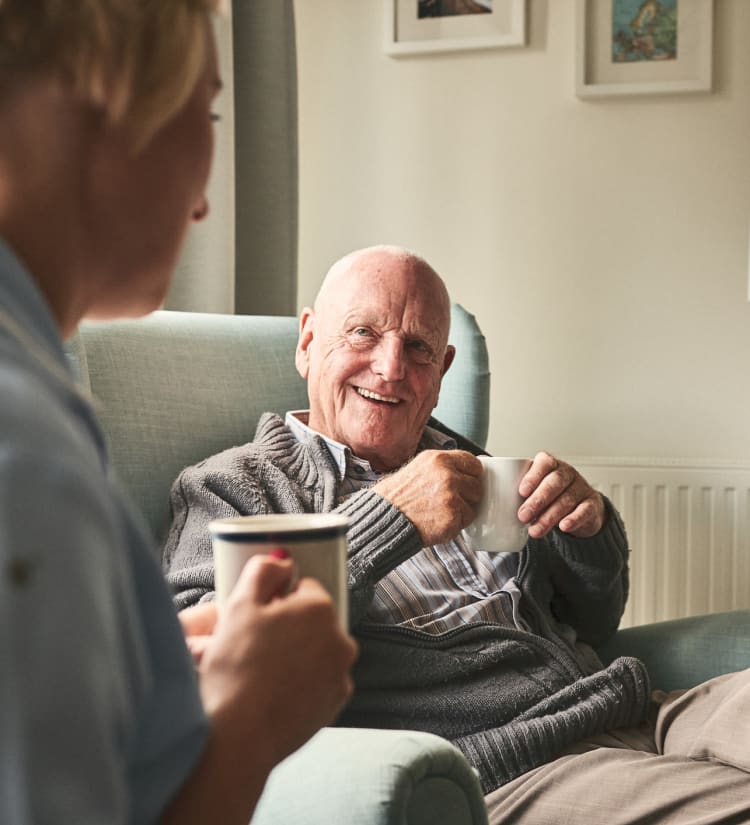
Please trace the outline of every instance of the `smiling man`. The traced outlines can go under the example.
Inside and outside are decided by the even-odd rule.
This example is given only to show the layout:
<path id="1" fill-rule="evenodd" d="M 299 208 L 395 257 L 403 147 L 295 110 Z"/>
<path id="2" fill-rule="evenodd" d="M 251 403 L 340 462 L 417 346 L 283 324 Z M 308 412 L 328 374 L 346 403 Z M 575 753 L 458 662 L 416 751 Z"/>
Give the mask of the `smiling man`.
<path id="1" fill-rule="evenodd" d="M 627 545 L 623 528 L 613 508 L 570 465 L 539 452 L 520 487 L 526 499 L 520 517 L 529 524 L 529 546 L 520 554 L 473 552 L 461 531 L 473 520 L 481 494 L 480 449 L 431 418 L 443 377 L 455 354 L 449 343 L 450 300 L 442 280 L 423 258 L 399 247 L 379 246 L 356 251 L 332 265 L 313 306 L 302 311 L 295 365 L 308 384 L 309 410 L 288 412 L 284 419 L 269 412 L 261 418 L 253 442 L 223 452 L 181 472 L 171 492 L 172 523 L 164 551 L 164 565 L 180 608 L 213 597 L 212 549 L 206 526 L 212 518 L 276 512 L 339 512 L 351 518 L 348 533 L 351 625 L 362 643 L 356 694 L 344 721 L 365 726 L 419 727 L 454 739 L 479 768 L 488 791 L 525 769 L 549 760 L 562 746 L 606 727 L 640 720 L 646 705 L 646 679 L 639 662 L 621 660 L 605 670 L 590 648 L 616 629 L 627 595 Z M 522 755 L 515 765 L 486 760 L 486 731 L 499 747 L 506 735 L 519 735 Z M 519 713 L 534 719 L 538 707 L 547 734 L 530 736 L 513 726 Z M 579 679 L 591 700 L 579 707 Z M 461 696 L 464 710 L 445 712 Z M 467 651 L 484 650 L 474 661 Z M 446 632 L 453 641 L 442 651 Z"/>
<path id="2" fill-rule="evenodd" d="M 452 739 L 477 769 L 486 795 L 491 825 L 509 822 L 601 821 L 605 809 L 609 825 L 658 822 L 667 798 L 678 823 L 705 807 L 690 797 L 700 782 L 709 808 L 750 814 L 746 773 L 733 767 L 711 770 L 690 756 L 691 743 L 713 735 L 705 694 L 688 693 L 678 702 L 662 704 L 659 726 L 639 727 L 649 705 L 648 677 L 642 664 L 633 658 L 617 659 L 605 668 L 593 649 L 617 628 L 628 592 L 628 547 L 622 523 L 611 504 L 591 488 L 573 467 L 542 451 L 519 486 L 525 500 L 518 516 L 529 525 L 529 541 L 520 554 L 473 551 L 462 530 L 473 519 L 481 493 L 479 449 L 430 417 L 455 351 L 448 343 L 450 303 L 443 281 L 423 259 L 401 248 L 380 246 L 354 252 L 332 266 L 313 306 L 302 311 L 295 365 L 308 383 L 310 410 L 263 415 L 252 443 L 232 448 L 182 472 L 171 493 L 173 520 L 163 559 L 180 608 L 213 597 L 212 551 L 206 527 L 211 518 L 253 513 L 335 511 L 348 516 L 350 622 L 361 649 L 354 671 L 355 693 L 340 721 L 347 725 L 425 730 Z M 748 676 L 710 686 L 720 694 L 723 707 L 744 708 Z M 732 764 L 746 764 L 743 743 L 732 752 Z M 656 799 L 643 791 L 658 776 Z"/>
<path id="3" fill-rule="evenodd" d="M 253 443 L 229 449 L 181 472 L 171 491 L 172 522 L 162 558 L 180 608 L 213 597 L 212 551 L 206 524 L 213 518 L 277 512 L 341 512 L 349 517 L 350 583 L 353 626 L 366 615 L 393 622 L 406 608 L 386 608 L 388 583 L 378 580 L 423 549 L 452 542 L 473 519 L 481 494 L 481 449 L 431 418 L 443 377 L 456 354 L 449 343 L 450 300 L 442 279 L 424 259 L 401 247 L 375 246 L 350 253 L 330 267 L 313 306 L 302 311 L 296 357 L 297 370 L 307 380 L 310 409 L 288 412 L 284 420 L 270 412 L 261 417 Z M 614 532 L 619 571 L 628 552 L 619 519 L 609 517 L 604 500 L 572 467 L 546 453 L 538 453 L 520 489 L 527 498 L 521 516 L 529 525 L 529 537 L 539 540 L 557 526 L 569 536 L 581 539 Z M 422 617 L 408 616 L 411 624 L 456 622 L 455 608 L 468 599 L 463 584 L 454 595 L 438 594 Z M 513 590 L 513 562 L 505 560 L 506 573 L 487 572 L 491 586 L 506 584 L 504 595 Z M 599 630 L 605 634 L 616 627 L 625 598 L 619 592 L 611 616 Z M 462 557 L 469 553 L 461 538 L 452 551 Z"/>

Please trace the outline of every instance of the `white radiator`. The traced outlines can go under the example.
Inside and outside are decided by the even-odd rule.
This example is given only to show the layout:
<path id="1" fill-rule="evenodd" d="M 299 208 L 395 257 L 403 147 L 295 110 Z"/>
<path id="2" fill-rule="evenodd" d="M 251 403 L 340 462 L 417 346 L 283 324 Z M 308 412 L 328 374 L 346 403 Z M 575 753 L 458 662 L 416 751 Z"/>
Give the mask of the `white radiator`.
<path id="1" fill-rule="evenodd" d="M 750 466 L 724 462 L 684 462 L 668 460 L 624 459 L 579 457 L 566 459 L 597 489 L 609 497 L 624 519 L 631 548 L 631 584 L 629 601 L 621 627 L 693 615 L 750 607 Z"/>

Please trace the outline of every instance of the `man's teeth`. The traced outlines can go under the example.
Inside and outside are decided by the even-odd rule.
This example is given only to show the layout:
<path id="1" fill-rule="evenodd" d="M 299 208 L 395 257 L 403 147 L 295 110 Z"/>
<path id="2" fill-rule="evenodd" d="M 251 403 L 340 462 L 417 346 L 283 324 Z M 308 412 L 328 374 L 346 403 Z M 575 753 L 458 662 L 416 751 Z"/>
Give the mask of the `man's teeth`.
<path id="1" fill-rule="evenodd" d="M 400 399 L 393 397 L 383 396 L 375 392 L 359 387 L 358 386 L 357 391 L 363 397 L 378 401 L 385 402 L 392 404 L 397 404 Z"/>

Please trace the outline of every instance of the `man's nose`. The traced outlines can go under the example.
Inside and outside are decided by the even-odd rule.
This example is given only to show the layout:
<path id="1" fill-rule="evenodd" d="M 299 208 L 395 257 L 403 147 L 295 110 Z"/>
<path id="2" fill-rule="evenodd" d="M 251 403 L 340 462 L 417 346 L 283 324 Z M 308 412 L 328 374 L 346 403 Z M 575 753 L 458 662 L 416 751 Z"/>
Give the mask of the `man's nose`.
<path id="1" fill-rule="evenodd" d="M 397 339 L 382 339 L 375 348 L 373 352 L 372 370 L 387 382 L 401 381 L 405 376 L 405 364 L 403 343 Z"/>

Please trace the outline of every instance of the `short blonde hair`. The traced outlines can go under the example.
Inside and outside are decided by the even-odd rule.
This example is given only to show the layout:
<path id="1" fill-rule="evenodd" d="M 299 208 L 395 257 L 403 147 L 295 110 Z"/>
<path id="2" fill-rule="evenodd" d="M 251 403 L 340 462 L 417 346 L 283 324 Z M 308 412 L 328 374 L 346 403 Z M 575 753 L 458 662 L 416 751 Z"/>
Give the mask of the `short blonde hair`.
<path id="1" fill-rule="evenodd" d="M 71 89 L 82 101 L 101 108 L 112 121 L 127 122 L 133 129 L 135 148 L 142 147 L 189 98 L 205 64 L 209 15 L 219 7 L 221 0 L 0 0 L 0 101 L 23 76 L 47 75 Z"/>

